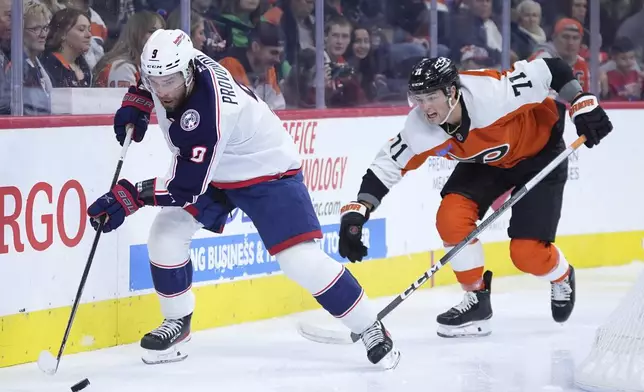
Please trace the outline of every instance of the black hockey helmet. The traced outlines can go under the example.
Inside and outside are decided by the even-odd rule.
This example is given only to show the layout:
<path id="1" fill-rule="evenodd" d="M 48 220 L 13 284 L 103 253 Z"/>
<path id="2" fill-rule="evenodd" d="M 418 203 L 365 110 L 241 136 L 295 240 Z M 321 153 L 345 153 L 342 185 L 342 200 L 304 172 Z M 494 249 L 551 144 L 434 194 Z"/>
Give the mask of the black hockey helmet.
<path id="1" fill-rule="evenodd" d="M 443 57 L 425 58 L 418 62 L 412 69 L 408 84 L 409 94 L 414 95 L 426 94 L 440 89 L 449 97 L 449 87 L 454 86 L 458 89 L 460 88 L 460 80 L 458 71 L 455 65 L 449 58 Z"/>

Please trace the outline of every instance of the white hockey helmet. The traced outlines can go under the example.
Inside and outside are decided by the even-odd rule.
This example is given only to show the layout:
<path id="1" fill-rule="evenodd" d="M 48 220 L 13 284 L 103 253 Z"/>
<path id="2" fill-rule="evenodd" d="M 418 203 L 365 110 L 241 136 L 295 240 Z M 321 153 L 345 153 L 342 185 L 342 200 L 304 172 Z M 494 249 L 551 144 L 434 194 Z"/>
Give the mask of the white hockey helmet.
<path id="1" fill-rule="evenodd" d="M 180 80 L 188 86 L 192 80 L 193 72 L 191 66 L 195 53 L 192 41 L 188 35 L 181 30 L 171 30 L 159 29 L 152 34 L 147 41 L 143 49 L 141 56 L 141 76 L 144 84 L 149 90 L 158 94 L 169 89 L 176 89 L 179 85 Z"/>

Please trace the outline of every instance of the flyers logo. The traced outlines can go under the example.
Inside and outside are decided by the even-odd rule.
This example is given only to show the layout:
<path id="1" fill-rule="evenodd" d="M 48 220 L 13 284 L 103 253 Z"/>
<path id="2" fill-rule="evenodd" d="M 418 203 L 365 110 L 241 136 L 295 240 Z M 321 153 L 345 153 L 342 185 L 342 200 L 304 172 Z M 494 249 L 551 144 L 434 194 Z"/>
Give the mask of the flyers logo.
<path id="1" fill-rule="evenodd" d="M 585 89 L 585 80 L 586 80 L 585 76 L 585 72 L 582 70 L 576 70 L 576 73 L 575 71 L 574 76 L 578 81 L 582 87 L 583 88 Z"/>
<path id="2" fill-rule="evenodd" d="M 447 155 L 452 159 L 460 162 L 469 163 L 475 163 L 486 164 L 499 161 L 506 156 L 510 149 L 510 144 L 504 144 L 502 145 L 486 149 L 480 152 L 473 156 L 464 158 L 457 156 L 450 152 L 447 152 Z"/>

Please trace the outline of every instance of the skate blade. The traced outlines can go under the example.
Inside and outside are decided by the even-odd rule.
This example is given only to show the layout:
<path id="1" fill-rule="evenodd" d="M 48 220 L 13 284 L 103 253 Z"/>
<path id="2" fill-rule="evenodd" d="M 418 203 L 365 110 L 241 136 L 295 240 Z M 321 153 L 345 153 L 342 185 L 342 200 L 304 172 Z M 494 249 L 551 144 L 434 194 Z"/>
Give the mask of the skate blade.
<path id="1" fill-rule="evenodd" d="M 491 334 L 491 328 L 489 320 L 482 320 L 480 321 L 471 322 L 456 326 L 450 326 L 439 324 L 437 331 L 437 335 L 444 338 L 455 338 L 484 337 Z"/>
<path id="2" fill-rule="evenodd" d="M 399 363 L 400 359 L 400 351 L 395 348 L 395 345 L 390 352 L 376 364 L 384 370 L 392 370 L 396 368 Z"/>
<path id="3" fill-rule="evenodd" d="M 144 354 L 141 358 L 144 363 L 148 365 L 154 365 L 158 364 L 178 362 L 182 361 L 186 359 L 188 355 L 183 346 L 187 342 L 192 338 L 189 335 L 187 338 L 180 342 L 165 350 L 146 350 Z"/>

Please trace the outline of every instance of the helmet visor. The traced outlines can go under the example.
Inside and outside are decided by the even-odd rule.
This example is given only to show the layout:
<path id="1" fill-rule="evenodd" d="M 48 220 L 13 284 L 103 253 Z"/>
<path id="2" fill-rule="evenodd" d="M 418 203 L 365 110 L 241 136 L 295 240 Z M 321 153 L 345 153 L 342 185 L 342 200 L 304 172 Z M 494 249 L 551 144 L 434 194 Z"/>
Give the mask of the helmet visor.
<path id="1" fill-rule="evenodd" d="M 163 96 L 174 93 L 176 91 L 184 85 L 185 85 L 185 80 L 181 72 L 177 72 L 169 75 L 157 76 L 143 75 L 144 83 L 148 89 L 154 93 L 159 96 Z"/>
<path id="2" fill-rule="evenodd" d="M 408 93 L 408 101 L 411 106 L 419 106 L 423 107 L 428 105 L 433 106 L 443 102 L 447 99 L 443 92 L 439 89 L 435 89 L 434 91 L 428 92 L 413 93 L 411 92 Z"/>

